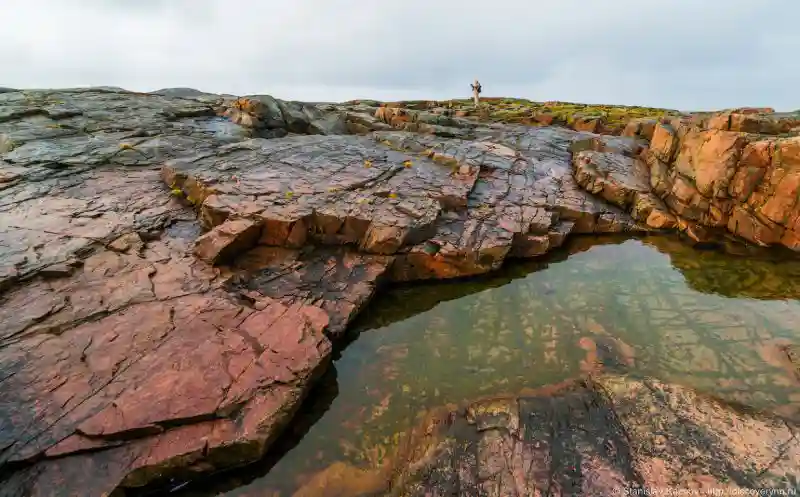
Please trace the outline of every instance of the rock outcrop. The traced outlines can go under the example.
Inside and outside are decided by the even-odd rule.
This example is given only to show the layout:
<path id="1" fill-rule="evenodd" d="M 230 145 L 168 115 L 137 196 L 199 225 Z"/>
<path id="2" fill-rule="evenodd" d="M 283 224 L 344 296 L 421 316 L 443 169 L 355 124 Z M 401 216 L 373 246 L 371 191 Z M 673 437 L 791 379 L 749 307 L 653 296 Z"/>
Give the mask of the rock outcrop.
<path id="1" fill-rule="evenodd" d="M 713 495 L 730 495 L 747 490 L 796 491 L 800 464 L 800 441 L 797 437 L 797 427 L 772 416 L 739 412 L 691 390 L 651 379 L 635 379 L 623 376 L 605 375 L 516 397 L 482 400 L 454 412 L 447 409 L 430 417 L 409 436 L 394 465 L 395 479 L 389 495 L 399 496 L 492 495 L 524 496 L 543 495 L 613 495 L 625 492 L 663 492 L 669 489 Z"/>
<path id="2" fill-rule="evenodd" d="M 494 496 L 523 497 L 541 495 L 605 496 L 679 492 L 712 495 L 730 495 L 763 492 L 781 493 L 796 490 L 800 473 L 800 442 L 797 425 L 773 415 L 736 409 L 691 389 L 651 379 L 605 373 L 524 392 L 520 395 L 482 398 L 462 406 L 447 405 L 430 411 L 409 431 L 398 435 L 399 444 L 387 458 L 370 469 L 335 463 L 313 476 L 294 495 L 301 497 L 388 495 L 393 497 Z"/>
<path id="3" fill-rule="evenodd" d="M 232 97 L 171 88 L 148 94 L 108 88 L 47 91 L 5 91 L 0 94 L 0 481 L 0 495 L 103 495 L 240 465 L 260 459 L 293 415 L 311 385 L 330 361 L 331 345 L 383 282 L 469 276 L 494 270 L 511 257 L 537 257 L 562 244 L 569 234 L 633 232 L 668 228 L 687 219 L 702 226 L 727 226 L 746 239 L 796 248 L 794 138 L 754 138 L 737 129 L 773 130 L 756 113 L 727 121 L 728 129 L 687 130 L 665 135 L 666 125 L 637 124 L 624 138 L 558 127 L 536 127 L 471 120 L 439 105 L 313 104 L 281 101 L 268 96 Z M 739 226 L 745 213 L 759 221 L 757 237 Z M 576 128 L 602 132 L 603 127 L 584 118 Z"/>
<path id="4" fill-rule="evenodd" d="M 763 109 L 740 109 L 702 119 L 674 118 L 653 123 L 649 148 L 637 157 L 624 157 L 619 154 L 584 150 L 575 154 L 574 166 L 576 179 L 582 187 L 629 211 L 635 219 L 655 228 L 679 228 L 696 241 L 705 241 L 714 237 L 714 232 L 729 232 L 756 245 L 781 245 L 796 251 L 800 249 L 800 142 L 800 115 L 778 116 L 757 113 Z"/>

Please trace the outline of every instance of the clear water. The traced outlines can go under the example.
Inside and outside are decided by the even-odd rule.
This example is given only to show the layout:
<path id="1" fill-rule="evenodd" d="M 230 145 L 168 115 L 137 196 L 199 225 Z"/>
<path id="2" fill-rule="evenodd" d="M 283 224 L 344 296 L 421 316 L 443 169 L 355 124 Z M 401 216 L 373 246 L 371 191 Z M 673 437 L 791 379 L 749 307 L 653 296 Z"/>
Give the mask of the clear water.
<path id="1" fill-rule="evenodd" d="M 354 326 L 358 336 L 340 352 L 333 369 L 312 393 L 302 419 L 281 442 L 277 460 L 266 461 L 245 473 L 227 477 L 204 489 L 204 495 L 291 497 L 317 473 L 337 462 L 359 468 L 379 467 L 402 431 L 407 430 L 426 409 L 492 395 L 521 393 L 526 389 L 552 384 L 586 373 L 599 361 L 608 369 L 648 375 L 687 385 L 734 402 L 800 419 L 800 383 L 778 345 L 800 341 L 800 261 L 743 258 L 693 249 L 674 239 L 655 237 L 642 239 L 578 239 L 565 251 L 543 262 L 517 265 L 484 279 L 393 288 L 377 298 Z M 317 485 L 317 490 L 306 488 L 299 495 L 339 495 L 333 486 Z"/>

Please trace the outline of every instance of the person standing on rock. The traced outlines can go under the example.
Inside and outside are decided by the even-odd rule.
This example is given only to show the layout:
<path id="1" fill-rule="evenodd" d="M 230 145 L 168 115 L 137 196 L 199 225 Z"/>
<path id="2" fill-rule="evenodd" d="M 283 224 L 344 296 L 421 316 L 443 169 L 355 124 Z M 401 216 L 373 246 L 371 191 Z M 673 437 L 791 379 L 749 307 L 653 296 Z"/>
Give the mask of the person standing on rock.
<path id="1" fill-rule="evenodd" d="M 473 94 L 474 104 L 476 107 L 479 106 L 479 96 L 482 90 L 482 88 L 480 82 L 476 79 L 472 85 L 471 86 Z"/>

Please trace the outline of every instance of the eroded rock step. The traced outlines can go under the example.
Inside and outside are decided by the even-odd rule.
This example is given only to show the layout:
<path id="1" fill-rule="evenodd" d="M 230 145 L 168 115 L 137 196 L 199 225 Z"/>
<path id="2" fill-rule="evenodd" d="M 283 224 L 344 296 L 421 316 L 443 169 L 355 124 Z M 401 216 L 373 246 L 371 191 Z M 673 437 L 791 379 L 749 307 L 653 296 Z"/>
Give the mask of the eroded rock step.
<path id="1" fill-rule="evenodd" d="M 302 250 L 268 246 L 259 246 L 241 255 L 230 269 L 233 273 L 226 288 L 257 304 L 264 295 L 290 306 L 295 305 L 312 304 L 324 310 L 330 319 L 327 329 L 328 334 L 336 337 L 342 334 L 347 326 L 371 299 L 385 275 L 392 261 L 390 257 L 360 254 L 342 247 L 322 247 Z"/>
<path id="2" fill-rule="evenodd" d="M 560 245 L 569 233 L 608 233 L 647 230 L 620 210 L 586 195 L 570 176 L 570 145 L 584 135 L 556 128 L 522 128 L 515 131 L 490 132 L 478 142 L 399 132 L 377 132 L 370 136 L 299 136 L 280 140 L 252 140 L 221 148 L 218 154 L 170 161 L 162 169 L 162 180 L 198 207 L 200 219 L 211 231 L 198 240 L 195 253 L 209 263 L 221 263 L 257 245 L 297 248 L 306 245 L 347 245 L 362 253 L 395 256 L 390 278 L 402 281 L 475 275 L 497 269 L 507 257 L 534 257 Z M 515 149 L 503 143 L 515 143 Z"/>

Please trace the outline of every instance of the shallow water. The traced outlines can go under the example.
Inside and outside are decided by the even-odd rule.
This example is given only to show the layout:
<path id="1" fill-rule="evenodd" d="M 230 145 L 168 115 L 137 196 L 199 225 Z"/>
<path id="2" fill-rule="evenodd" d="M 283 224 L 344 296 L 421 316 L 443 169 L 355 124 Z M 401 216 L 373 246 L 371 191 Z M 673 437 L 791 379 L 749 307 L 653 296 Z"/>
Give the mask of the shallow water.
<path id="1" fill-rule="evenodd" d="M 202 495 L 255 496 L 290 496 L 319 471 L 338 461 L 364 468 L 379 466 L 398 438 L 426 409 L 491 395 L 519 393 L 526 389 L 560 382 L 598 368 L 652 376 L 694 387 L 729 401 L 800 419 L 800 383 L 779 347 L 783 343 L 800 343 L 800 262 L 741 258 L 692 248 L 672 238 L 650 237 L 642 239 L 576 239 L 567 249 L 543 262 L 515 265 L 494 276 L 483 279 L 402 287 L 389 290 L 375 300 L 353 327 L 358 336 L 337 357 L 334 369 L 312 393 L 301 420 L 281 442 L 281 458 L 264 462 L 244 473 L 217 480 L 215 487 L 206 487 Z"/>

